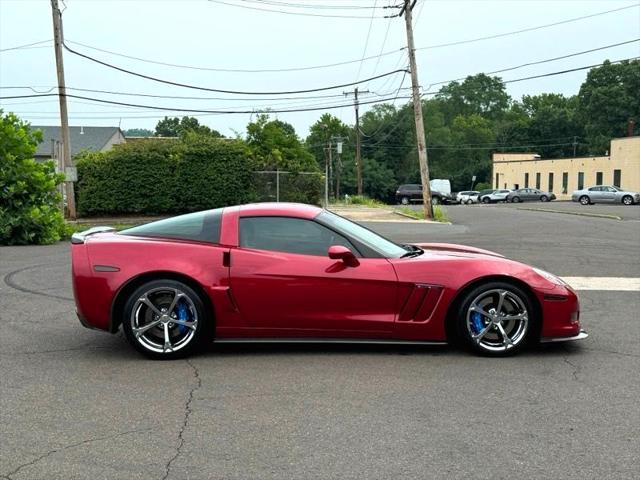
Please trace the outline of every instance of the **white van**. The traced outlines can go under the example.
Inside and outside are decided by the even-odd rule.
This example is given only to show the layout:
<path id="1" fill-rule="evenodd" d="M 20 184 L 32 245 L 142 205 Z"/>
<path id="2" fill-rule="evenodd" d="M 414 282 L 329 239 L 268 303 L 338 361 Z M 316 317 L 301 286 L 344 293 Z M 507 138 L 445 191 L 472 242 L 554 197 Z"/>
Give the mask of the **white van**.
<path id="1" fill-rule="evenodd" d="M 431 190 L 434 190 L 442 193 L 451 194 L 451 185 L 449 179 L 434 179 L 429 181 Z"/>

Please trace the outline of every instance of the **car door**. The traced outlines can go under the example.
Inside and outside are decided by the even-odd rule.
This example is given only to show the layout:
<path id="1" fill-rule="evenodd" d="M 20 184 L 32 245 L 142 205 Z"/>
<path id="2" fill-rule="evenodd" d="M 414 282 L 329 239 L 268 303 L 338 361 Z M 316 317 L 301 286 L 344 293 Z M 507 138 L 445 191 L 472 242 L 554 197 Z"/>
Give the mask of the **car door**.
<path id="1" fill-rule="evenodd" d="M 601 198 L 603 203 L 604 202 L 611 203 L 616 201 L 616 196 L 617 192 L 614 188 L 610 187 L 602 187 Z"/>
<path id="2" fill-rule="evenodd" d="M 364 258 L 348 240 L 332 230 L 312 220 L 292 217 L 256 217 L 240 217 L 239 224 L 239 247 L 231 251 L 230 272 L 231 292 L 247 328 L 237 334 L 262 337 L 306 336 L 310 337 L 353 336 L 365 336 L 373 338 L 390 337 L 397 310 L 397 277 L 391 264 L 384 258 Z M 357 257 L 358 266 L 348 266 L 342 261 L 328 258 L 327 252 L 330 245 L 341 245 L 350 249 Z"/>
<path id="3" fill-rule="evenodd" d="M 603 200 L 603 187 L 592 187 L 588 189 L 588 194 L 590 198 L 593 203 L 601 203 Z"/>

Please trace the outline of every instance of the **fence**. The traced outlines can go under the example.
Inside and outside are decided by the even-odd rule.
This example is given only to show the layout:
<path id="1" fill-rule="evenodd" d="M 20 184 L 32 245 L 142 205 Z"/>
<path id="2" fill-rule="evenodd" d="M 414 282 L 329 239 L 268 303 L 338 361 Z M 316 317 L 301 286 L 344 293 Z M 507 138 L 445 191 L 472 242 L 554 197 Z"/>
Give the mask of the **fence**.
<path id="1" fill-rule="evenodd" d="M 319 172 L 293 172 L 276 170 L 274 171 L 258 171 L 254 172 L 254 185 L 257 196 L 257 201 L 264 202 L 297 202 L 313 204 L 321 204 L 324 193 L 324 176 Z"/>

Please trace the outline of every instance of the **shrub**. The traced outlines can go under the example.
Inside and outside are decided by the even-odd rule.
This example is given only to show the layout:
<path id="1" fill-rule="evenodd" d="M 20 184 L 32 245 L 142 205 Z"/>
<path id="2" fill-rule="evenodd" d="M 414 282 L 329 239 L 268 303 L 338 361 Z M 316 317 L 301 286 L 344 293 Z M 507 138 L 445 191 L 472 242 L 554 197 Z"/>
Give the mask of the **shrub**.
<path id="1" fill-rule="evenodd" d="M 41 139 L 41 132 L 32 132 L 27 124 L 12 114 L 3 115 L 0 109 L 0 245 L 46 244 L 58 241 L 64 233 L 65 228 L 60 206 L 61 197 L 57 189 L 58 185 L 63 181 L 63 175 L 55 173 L 54 162 L 37 163 L 33 158 L 37 145 Z"/>
<path id="2" fill-rule="evenodd" d="M 108 152 L 102 153 L 85 152 L 77 158 L 78 176 L 78 210 L 81 215 L 120 214 L 157 214 L 186 212 L 220 207 L 245 202 L 254 197 L 251 179 L 254 164 L 244 143 L 238 140 L 221 140 L 207 135 L 187 134 L 180 141 L 170 140 L 154 140 L 118 145 Z"/>

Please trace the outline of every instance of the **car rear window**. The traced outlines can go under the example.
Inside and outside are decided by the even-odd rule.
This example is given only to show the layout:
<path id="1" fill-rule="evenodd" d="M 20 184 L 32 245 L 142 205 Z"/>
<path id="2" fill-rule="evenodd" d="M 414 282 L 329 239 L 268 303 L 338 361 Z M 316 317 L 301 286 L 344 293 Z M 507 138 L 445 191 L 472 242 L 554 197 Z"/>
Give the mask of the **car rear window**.
<path id="1" fill-rule="evenodd" d="M 182 215 L 150 223 L 121 231 L 120 234 L 133 236 L 174 239 L 212 243 L 219 243 L 221 222 L 223 209 L 216 209 Z"/>

